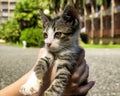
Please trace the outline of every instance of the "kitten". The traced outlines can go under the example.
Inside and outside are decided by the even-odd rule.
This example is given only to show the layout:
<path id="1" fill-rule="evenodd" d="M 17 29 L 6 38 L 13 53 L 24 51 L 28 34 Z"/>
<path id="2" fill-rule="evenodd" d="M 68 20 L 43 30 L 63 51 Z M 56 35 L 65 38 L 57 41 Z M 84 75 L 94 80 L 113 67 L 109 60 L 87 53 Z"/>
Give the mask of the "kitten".
<path id="1" fill-rule="evenodd" d="M 70 5 L 66 7 L 62 15 L 57 17 L 53 19 L 47 16 L 40 11 L 40 16 L 43 23 L 44 33 L 43 33 L 45 44 L 46 53 L 41 57 L 33 72 L 27 82 L 21 87 L 20 92 L 25 95 L 31 95 L 39 91 L 40 87 L 43 83 L 43 78 L 45 74 L 52 65 L 53 64 L 55 64 L 57 67 L 56 75 L 55 78 L 45 92 L 41 95 L 39 96 L 63 96 L 64 89 L 65 89 L 68 84 L 72 73 L 75 67 L 80 56 L 81 56 L 81 61 L 84 57 L 84 51 L 80 46 L 79 48 L 78 41 L 79 31 L 80 25 L 78 13 L 74 7 Z"/>

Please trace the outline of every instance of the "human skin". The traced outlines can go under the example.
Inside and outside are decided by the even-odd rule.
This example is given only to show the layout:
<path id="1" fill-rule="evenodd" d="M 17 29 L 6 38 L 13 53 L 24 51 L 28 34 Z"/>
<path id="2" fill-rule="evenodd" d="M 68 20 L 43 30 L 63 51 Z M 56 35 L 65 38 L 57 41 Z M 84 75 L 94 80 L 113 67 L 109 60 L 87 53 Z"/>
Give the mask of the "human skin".
<path id="1" fill-rule="evenodd" d="M 90 89 L 94 86 L 94 81 L 91 81 L 89 82 L 85 85 L 77 86 L 83 83 L 83 81 L 85 81 L 88 77 L 89 73 L 89 69 L 87 65 L 86 64 L 85 60 L 83 60 L 80 64 L 80 61 L 77 67 L 76 65 L 76 69 L 75 71 L 71 77 L 71 78 L 70 82 L 65 91 L 64 94 L 71 95 L 75 95 L 79 94 L 79 96 L 81 95 L 82 96 L 82 94 L 86 94 L 89 90 Z M 22 96 L 19 92 L 20 87 L 27 81 L 34 68 L 34 67 L 37 63 L 36 61 L 36 63 L 30 71 L 28 72 L 15 82 L 6 87 L 1 90 L 0 91 L 0 96 Z M 48 81 L 45 81 L 45 86 L 41 89 L 45 90 L 48 86 L 49 85 L 48 82 L 49 80 L 49 83 L 52 82 L 53 78 L 54 79 L 56 71 L 55 67 L 54 66 L 49 70 L 48 74 L 49 73 L 44 79 Z M 41 49 L 40 50 L 38 56 L 39 59 L 42 55 L 43 53 L 44 55 L 44 48 L 43 48 Z"/>

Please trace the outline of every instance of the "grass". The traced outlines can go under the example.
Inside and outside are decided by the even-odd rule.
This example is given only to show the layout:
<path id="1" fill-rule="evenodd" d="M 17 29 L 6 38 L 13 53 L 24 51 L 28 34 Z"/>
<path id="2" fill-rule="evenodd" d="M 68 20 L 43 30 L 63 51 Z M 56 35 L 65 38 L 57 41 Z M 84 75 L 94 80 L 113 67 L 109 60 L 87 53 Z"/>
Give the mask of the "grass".
<path id="1" fill-rule="evenodd" d="M 13 46 L 19 47 L 23 47 L 23 45 L 19 43 L 7 42 L 6 44 Z"/>
<path id="2" fill-rule="evenodd" d="M 100 44 L 82 44 L 80 45 L 84 48 L 120 48 L 120 44 L 110 44 L 106 45 Z"/>

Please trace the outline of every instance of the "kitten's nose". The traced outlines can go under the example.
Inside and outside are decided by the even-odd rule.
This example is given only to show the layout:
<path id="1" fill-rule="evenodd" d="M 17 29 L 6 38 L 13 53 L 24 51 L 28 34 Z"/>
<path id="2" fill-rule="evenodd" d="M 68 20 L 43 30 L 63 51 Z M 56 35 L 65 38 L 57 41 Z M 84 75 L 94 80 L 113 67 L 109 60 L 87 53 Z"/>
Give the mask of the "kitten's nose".
<path id="1" fill-rule="evenodd" d="M 51 45 L 51 43 L 47 43 L 47 46 L 50 47 Z"/>

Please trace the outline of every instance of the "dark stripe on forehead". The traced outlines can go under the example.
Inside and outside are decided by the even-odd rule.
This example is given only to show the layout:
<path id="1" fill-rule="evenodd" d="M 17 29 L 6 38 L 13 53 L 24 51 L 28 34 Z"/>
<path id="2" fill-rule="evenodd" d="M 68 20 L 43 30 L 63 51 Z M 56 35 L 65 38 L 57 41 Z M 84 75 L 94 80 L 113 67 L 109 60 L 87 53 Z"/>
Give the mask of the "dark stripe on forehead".
<path id="1" fill-rule="evenodd" d="M 55 31 L 55 22 L 57 21 L 53 20 L 52 24 L 51 28 L 52 26 L 53 31 Z"/>
<path id="2" fill-rule="evenodd" d="M 46 25 L 45 31 L 48 32 L 49 28 L 53 28 L 53 30 L 55 30 L 54 25 L 55 25 L 55 21 L 53 19 L 47 27 Z"/>
<path id="3" fill-rule="evenodd" d="M 53 19 L 52 22 L 51 26 L 55 32 L 55 25 L 56 21 L 61 17 L 57 17 Z"/>
<path id="4" fill-rule="evenodd" d="M 45 31 L 46 33 L 48 31 L 49 27 L 50 26 L 46 26 Z"/>

